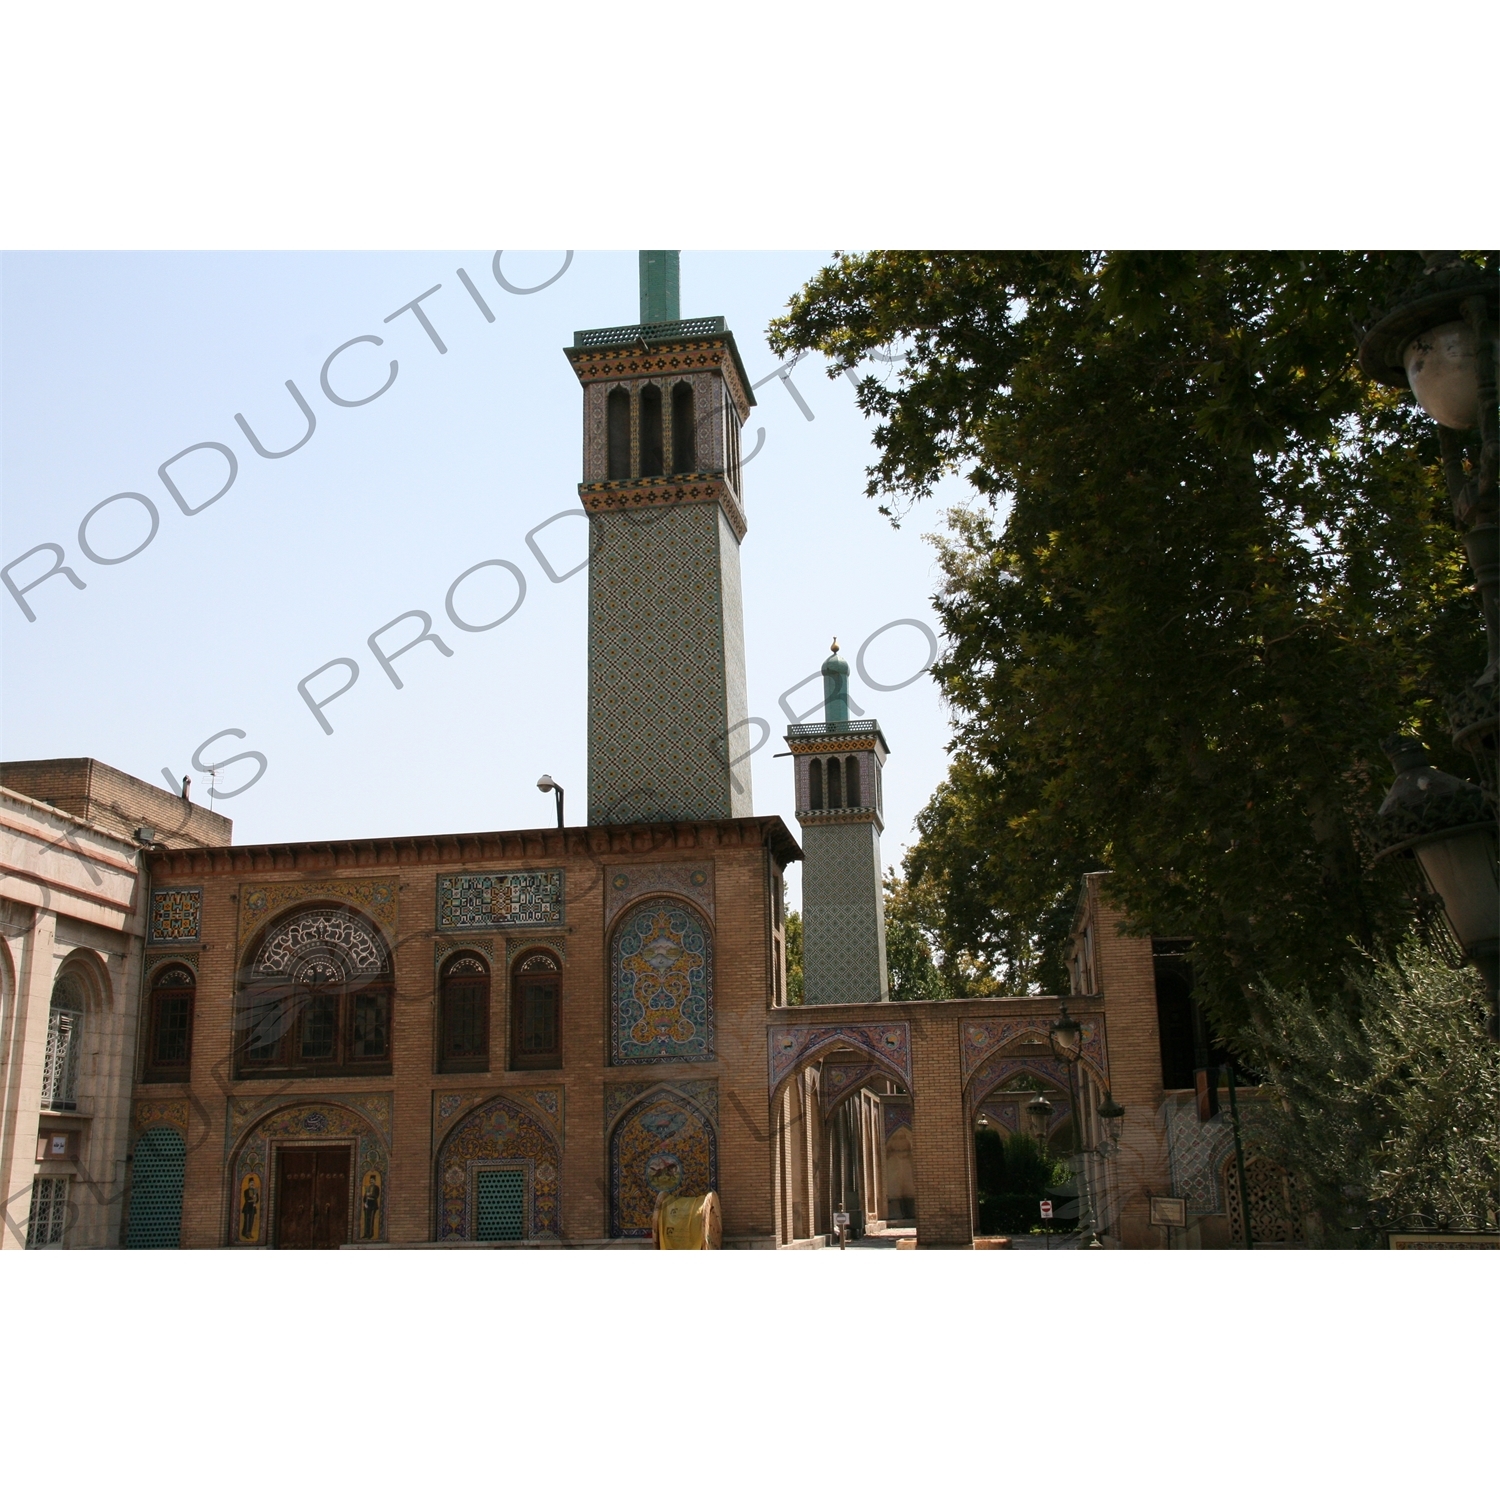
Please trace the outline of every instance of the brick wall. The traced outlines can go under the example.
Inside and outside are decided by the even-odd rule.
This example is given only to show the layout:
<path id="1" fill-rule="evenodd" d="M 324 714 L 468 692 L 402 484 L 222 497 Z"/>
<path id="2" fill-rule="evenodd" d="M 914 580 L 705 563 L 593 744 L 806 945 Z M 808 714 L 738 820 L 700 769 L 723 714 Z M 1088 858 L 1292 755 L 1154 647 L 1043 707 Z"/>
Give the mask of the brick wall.
<path id="1" fill-rule="evenodd" d="M 79 758 L 0 762 L 0 783 L 38 801 L 48 802 L 119 837 L 133 840 L 136 829 L 144 825 L 154 829 L 157 842 L 171 849 L 226 846 L 231 842 L 232 820 L 94 759 Z"/>
<path id="2" fill-rule="evenodd" d="M 726 1241 L 773 1244 L 773 1137 L 766 1087 L 766 1018 L 772 994 L 768 848 L 778 864 L 799 851 L 777 818 L 326 845 L 184 851 L 155 857 L 152 876 L 158 885 L 201 885 L 203 904 L 191 1085 L 136 1084 L 136 1099 L 191 1096 L 191 1113 L 182 1234 L 184 1248 L 225 1244 L 229 1203 L 226 1121 L 229 1098 L 320 1098 L 337 1104 L 340 1095 L 390 1093 L 393 1097 L 392 1145 L 386 1195 L 387 1229 L 390 1243 L 425 1243 L 435 1234 L 434 1091 L 495 1094 L 510 1088 L 560 1087 L 566 1100 L 560 1205 L 564 1240 L 589 1243 L 608 1236 L 608 1143 L 605 1136 L 604 1093 L 607 1083 L 714 1078 L 719 1090 L 718 1166 Z M 240 961 L 238 899 L 247 882 L 393 879 L 399 888 L 395 931 L 387 934 L 394 953 L 393 1061 L 390 1076 L 235 1080 L 231 1063 L 236 970 Z M 482 934 L 494 940 L 490 1073 L 436 1073 L 435 938 L 452 941 L 456 934 L 434 931 L 438 874 L 545 868 L 565 870 L 566 920 L 559 1071 L 505 1071 L 508 1004 L 504 931 Z M 714 864 L 716 1060 L 615 1068 L 608 1064 L 608 935 L 604 912 L 610 871 L 643 864 L 705 861 Z"/>

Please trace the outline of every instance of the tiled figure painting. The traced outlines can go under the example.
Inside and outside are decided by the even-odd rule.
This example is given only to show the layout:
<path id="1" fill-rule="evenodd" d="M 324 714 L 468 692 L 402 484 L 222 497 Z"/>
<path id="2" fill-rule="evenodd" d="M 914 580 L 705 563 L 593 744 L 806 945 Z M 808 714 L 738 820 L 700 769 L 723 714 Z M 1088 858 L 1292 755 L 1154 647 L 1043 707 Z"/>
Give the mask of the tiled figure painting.
<path id="1" fill-rule="evenodd" d="M 661 1060 L 713 1058 L 713 984 L 712 939 L 700 917 L 684 903 L 659 899 L 646 902 L 628 912 L 617 927 L 611 947 L 611 1059 L 614 1064 L 643 1064 Z"/>
<path id="2" fill-rule="evenodd" d="M 448 875 L 438 876 L 438 928 L 448 930 L 558 926 L 564 923 L 564 875 L 562 870 L 551 871 Z"/>
<path id="3" fill-rule="evenodd" d="M 611 1236 L 640 1239 L 650 1235 L 651 1218 L 658 1194 L 700 1195 L 717 1189 L 716 1139 L 710 1123 L 687 1100 L 666 1092 L 649 1095 L 625 1114 L 610 1137 L 611 1197 Z"/>
<path id="4" fill-rule="evenodd" d="M 152 891 L 149 941 L 153 943 L 174 942 L 197 942 L 200 937 L 200 926 L 202 895 L 201 889 L 169 889 Z"/>

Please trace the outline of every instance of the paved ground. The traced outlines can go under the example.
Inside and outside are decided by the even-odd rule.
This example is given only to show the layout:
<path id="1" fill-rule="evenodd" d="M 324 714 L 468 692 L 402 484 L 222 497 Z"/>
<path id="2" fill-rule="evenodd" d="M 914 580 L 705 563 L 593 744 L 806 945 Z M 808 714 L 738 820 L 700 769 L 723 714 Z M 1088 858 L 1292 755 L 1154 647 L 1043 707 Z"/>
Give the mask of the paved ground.
<path id="1" fill-rule="evenodd" d="M 1030 1251 L 1069 1250 L 1079 1248 L 1079 1235 L 1069 1234 L 1039 1235 L 1020 1234 L 1011 1236 L 1013 1249 Z M 874 1231 L 849 1242 L 847 1249 L 895 1249 L 899 1239 L 915 1237 L 915 1230 L 908 1226 Z M 838 1249 L 836 1239 L 827 1248 Z"/>

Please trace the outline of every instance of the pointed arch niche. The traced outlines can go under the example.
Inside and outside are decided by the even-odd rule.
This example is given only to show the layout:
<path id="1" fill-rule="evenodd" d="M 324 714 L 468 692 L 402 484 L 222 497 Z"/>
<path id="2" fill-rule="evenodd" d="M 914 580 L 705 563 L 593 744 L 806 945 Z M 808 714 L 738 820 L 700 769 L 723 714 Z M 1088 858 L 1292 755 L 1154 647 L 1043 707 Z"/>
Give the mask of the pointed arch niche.
<path id="1" fill-rule="evenodd" d="M 557 1137 L 532 1109 L 511 1095 L 499 1094 L 483 1102 L 459 1119 L 443 1140 L 435 1161 L 437 1238 L 442 1241 L 547 1241 L 560 1237 L 560 1149 Z"/>
<path id="2" fill-rule="evenodd" d="M 700 908 L 679 897 L 651 896 L 629 907 L 616 922 L 610 942 L 610 1060 L 613 1065 L 644 1065 L 666 1061 L 708 1061 L 714 1058 L 714 947 L 711 921 Z"/>
<path id="3" fill-rule="evenodd" d="M 912 1153 L 914 1124 L 910 1024 L 894 1022 L 882 1025 L 781 1025 L 768 1028 L 771 1105 L 775 1145 L 775 1198 L 778 1241 L 784 1244 L 835 1234 L 834 1213 L 849 1212 L 850 1235 L 858 1239 L 870 1225 L 914 1223 L 916 1200 Z"/>
<path id="4" fill-rule="evenodd" d="M 718 1088 L 714 1081 L 689 1081 L 676 1084 L 621 1086 L 607 1091 L 606 1111 L 613 1119 L 609 1130 L 610 1234 L 612 1238 L 639 1239 L 650 1238 L 652 1213 L 659 1194 L 695 1196 L 718 1190 L 717 1161 Z"/>

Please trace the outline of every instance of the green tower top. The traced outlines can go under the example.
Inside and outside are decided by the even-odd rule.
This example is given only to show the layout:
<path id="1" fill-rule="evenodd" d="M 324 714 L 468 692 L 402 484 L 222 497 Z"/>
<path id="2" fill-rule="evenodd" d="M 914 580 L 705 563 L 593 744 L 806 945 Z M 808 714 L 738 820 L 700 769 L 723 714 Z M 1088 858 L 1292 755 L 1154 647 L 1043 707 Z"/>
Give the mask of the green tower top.
<path id="1" fill-rule="evenodd" d="M 679 250 L 641 250 L 639 254 L 640 318 L 642 325 L 680 321 Z"/>
<path id="2" fill-rule="evenodd" d="M 848 692 L 849 666 L 839 655 L 838 643 L 836 637 L 832 643 L 830 657 L 821 665 L 824 687 L 824 709 L 825 721 L 829 723 L 847 723 L 849 719 Z"/>

